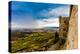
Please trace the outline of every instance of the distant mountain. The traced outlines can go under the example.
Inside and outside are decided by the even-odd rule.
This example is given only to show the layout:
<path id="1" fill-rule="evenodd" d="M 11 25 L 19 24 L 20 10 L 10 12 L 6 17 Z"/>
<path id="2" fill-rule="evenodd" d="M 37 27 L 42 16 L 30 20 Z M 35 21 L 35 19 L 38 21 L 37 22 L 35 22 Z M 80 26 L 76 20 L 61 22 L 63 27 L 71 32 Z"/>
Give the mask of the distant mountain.
<path id="1" fill-rule="evenodd" d="M 59 27 L 43 27 L 45 28 L 33 29 L 20 29 L 10 30 L 13 32 L 37 32 L 48 31 L 54 31 L 59 30 Z"/>
<path id="2" fill-rule="evenodd" d="M 59 30 L 59 27 L 44 27 L 44 29 L 53 30 Z"/>

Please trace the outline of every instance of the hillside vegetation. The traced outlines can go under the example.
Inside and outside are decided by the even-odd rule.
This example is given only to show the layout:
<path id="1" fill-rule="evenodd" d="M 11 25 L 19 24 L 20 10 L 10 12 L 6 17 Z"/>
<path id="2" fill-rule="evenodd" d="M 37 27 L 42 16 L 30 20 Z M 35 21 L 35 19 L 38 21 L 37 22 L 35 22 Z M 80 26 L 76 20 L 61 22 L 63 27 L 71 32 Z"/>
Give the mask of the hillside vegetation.
<path id="1" fill-rule="evenodd" d="M 25 52 L 38 51 L 45 51 L 50 47 L 56 43 L 59 39 L 59 37 L 58 32 L 36 32 L 28 33 L 30 34 L 24 33 L 25 34 L 18 32 L 15 33 L 11 35 L 15 35 L 12 37 L 13 39 L 11 42 L 11 52 Z"/>

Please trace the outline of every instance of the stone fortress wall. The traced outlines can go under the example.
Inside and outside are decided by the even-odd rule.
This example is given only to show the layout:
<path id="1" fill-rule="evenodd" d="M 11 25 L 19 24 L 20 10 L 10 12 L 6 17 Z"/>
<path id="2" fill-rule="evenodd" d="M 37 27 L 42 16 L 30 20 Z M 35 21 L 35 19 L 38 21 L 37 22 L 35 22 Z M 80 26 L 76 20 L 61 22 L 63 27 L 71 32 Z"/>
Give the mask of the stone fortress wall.
<path id="1" fill-rule="evenodd" d="M 71 5 L 70 8 L 70 12 L 69 17 L 64 17 L 60 16 L 59 19 L 59 24 L 60 22 L 59 27 L 60 25 L 59 32 L 59 37 L 62 37 L 66 39 L 65 45 L 66 49 L 71 49 L 78 48 L 77 44 L 78 46 L 78 40 L 77 42 L 78 38 L 77 35 L 78 37 L 78 22 L 77 24 L 78 20 L 77 22 L 78 18 L 78 9 L 77 5 Z"/>
<path id="2" fill-rule="evenodd" d="M 70 11 L 70 15 L 69 26 L 67 38 L 68 39 L 67 42 L 67 49 L 74 49 L 78 48 L 78 6 L 76 5 L 71 5 Z"/>

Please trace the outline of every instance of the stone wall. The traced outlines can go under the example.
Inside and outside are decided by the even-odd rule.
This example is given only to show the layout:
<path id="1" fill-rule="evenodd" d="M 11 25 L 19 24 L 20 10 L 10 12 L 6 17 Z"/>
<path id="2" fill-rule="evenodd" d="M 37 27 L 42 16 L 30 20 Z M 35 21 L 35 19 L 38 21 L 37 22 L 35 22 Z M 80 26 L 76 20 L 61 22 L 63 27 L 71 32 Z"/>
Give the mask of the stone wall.
<path id="1" fill-rule="evenodd" d="M 78 9 L 77 5 L 71 5 L 70 12 L 70 16 L 69 25 L 68 36 L 67 40 L 68 38 L 67 43 L 67 49 L 73 49 L 78 48 L 78 22 L 77 24 L 78 20 L 77 22 L 78 18 Z"/>
<path id="2" fill-rule="evenodd" d="M 65 45 L 64 45 L 66 49 L 73 49 L 78 48 L 77 44 L 78 46 L 78 36 L 77 38 L 78 34 L 78 22 L 77 24 L 78 20 L 77 22 L 78 18 L 78 9 L 77 5 L 71 5 L 70 8 L 70 12 L 69 17 L 64 17 L 60 16 L 59 19 L 59 37 L 67 39 L 66 40 Z"/>
<path id="3" fill-rule="evenodd" d="M 69 17 L 64 17 L 60 16 L 59 19 L 59 37 L 65 37 L 66 39 L 67 35 L 66 35 L 68 31 L 69 20 Z"/>

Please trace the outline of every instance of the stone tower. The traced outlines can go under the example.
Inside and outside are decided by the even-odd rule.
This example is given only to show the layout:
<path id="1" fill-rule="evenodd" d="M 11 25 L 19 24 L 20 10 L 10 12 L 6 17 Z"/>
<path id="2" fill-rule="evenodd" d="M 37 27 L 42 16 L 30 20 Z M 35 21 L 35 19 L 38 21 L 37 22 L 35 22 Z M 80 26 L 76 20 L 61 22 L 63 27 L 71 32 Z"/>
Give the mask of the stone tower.
<path id="1" fill-rule="evenodd" d="M 67 43 L 67 49 L 74 49 L 78 48 L 78 20 L 77 22 L 78 18 L 78 9 L 77 5 L 71 5 L 70 11 L 70 15 L 69 26 L 68 35 L 66 36 L 68 36 L 67 40 L 68 38 Z"/>
<path id="2" fill-rule="evenodd" d="M 60 15 L 59 20 L 59 36 L 61 37 L 65 37 L 66 39 L 68 30 L 68 23 L 69 25 L 68 21 L 69 23 L 69 17 L 61 17 Z"/>
<path id="3" fill-rule="evenodd" d="M 78 20 L 77 22 L 78 18 L 78 9 L 77 5 L 71 5 L 70 8 L 70 12 L 69 17 L 64 17 L 60 16 L 59 19 L 59 28 L 60 26 L 59 31 L 59 37 L 66 38 L 66 42 L 65 45 L 66 49 L 74 49 L 78 48 Z"/>

